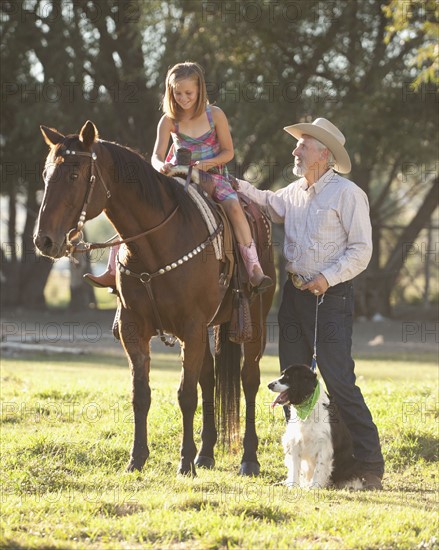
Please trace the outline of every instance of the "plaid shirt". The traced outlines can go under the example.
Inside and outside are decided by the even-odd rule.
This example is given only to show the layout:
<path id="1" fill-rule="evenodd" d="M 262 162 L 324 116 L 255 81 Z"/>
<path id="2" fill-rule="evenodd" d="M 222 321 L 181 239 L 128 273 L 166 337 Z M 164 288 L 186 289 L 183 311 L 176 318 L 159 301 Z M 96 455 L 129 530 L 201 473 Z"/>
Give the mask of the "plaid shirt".
<path id="1" fill-rule="evenodd" d="M 165 161 L 177 166 L 176 151 L 183 147 L 191 150 L 191 165 L 198 161 L 206 160 L 217 156 L 220 152 L 221 148 L 218 139 L 210 107 L 206 105 L 206 112 L 211 129 L 201 136 L 195 138 L 179 132 L 178 122 L 175 122 L 175 132 L 170 132 L 173 142 Z M 216 200 L 221 201 L 232 198 L 237 200 L 237 195 L 231 186 L 226 165 L 220 165 L 209 169 L 209 174 L 211 174 L 215 183 L 215 190 L 213 195 Z"/>
<path id="2" fill-rule="evenodd" d="M 308 188 L 306 181 L 302 178 L 275 192 L 258 190 L 248 182 L 239 179 L 239 191 L 266 209 L 267 213 L 273 222 L 284 224 L 285 233 L 284 248 L 284 255 L 287 261 L 287 271 L 310 277 L 322 272 L 330 286 L 352 279 L 366 268 L 370 260 L 372 251 L 372 234 L 367 195 L 357 185 L 330 169 L 316 182 Z"/>
<path id="3" fill-rule="evenodd" d="M 166 158 L 166 162 L 173 164 L 177 164 L 176 153 L 178 149 L 183 147 L 191 150 L 192 155 L 191 159 L 193 164 L 197 161 L 207 160 L 217 156 L 220 152 L 220 144 L 218 140 L 210 106 L 206 105 L 206 112 L 210 125 L 210 130 L 205 133 L 201 136 L 195 138 L 179 132 L 178 122 L 175 122 L 175 132 L 171 132 L 173 143 Z M 226 167 L 221 165 L 213 168 L 211 170 L 226 176 L 228 175 Z"/>

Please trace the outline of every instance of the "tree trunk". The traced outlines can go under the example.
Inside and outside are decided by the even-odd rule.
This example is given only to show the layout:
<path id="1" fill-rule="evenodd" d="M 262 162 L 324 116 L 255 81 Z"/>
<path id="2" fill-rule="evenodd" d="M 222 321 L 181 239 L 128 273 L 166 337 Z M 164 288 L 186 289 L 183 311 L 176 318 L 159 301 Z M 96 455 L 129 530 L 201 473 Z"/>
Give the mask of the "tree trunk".
<path id="1" fill-rule="evenodd" d="M 70 267 L 70 299 L 69 310 L 73 312 L 83 311 L 88 309 L 92 306 L 96 306 L 96 301 L 94 291 L 92 287 L 84 281 L 83 276 L 86 272 L 91 272 L 91 267 L 90 258 L 88 254 L 81 253 L 74 256 L 78 263 L 71 262 Z M 85 234 L 84 232 L 84 239 L 87 240 Z"/>
<path id="2" fill-rule="evenodd" d="M 391 316 L 392 312 L 390 301 L 392 291 L 395 287 L 402 268 L 408 257 L 418 252 L 415 241 L 422 229 L 428 226 L 429 220 L 436 209 L 438 205 L 438 186 L 439 178 L 436 177 L 433 182 L 429 191 L 426 195 L 422 204 L 418 211 L 410 223 L 405 227 L 384 267 L 369 276 L 368 289 L 378 295 L 375 303 L 380 304 L 379 312 L 386 316 Z"/>
<path id="3" fill-rule="evenodd" d="M 21 306 L 31 309 L 45 309 L 46 305 L 44 291 L 53 263 L 51 259 L 41 256 L 36 253 L 33 241 L 33 234 L 37 216 L 38 206 L 36 198 L 36 193 L 33 187 L 30 187 L 28 192 L 26 208 L 26 218 L 22 236 L 22 249 L 21 260 L 19 266 L 19 281 L 20 295 L 18 301 Z"/>

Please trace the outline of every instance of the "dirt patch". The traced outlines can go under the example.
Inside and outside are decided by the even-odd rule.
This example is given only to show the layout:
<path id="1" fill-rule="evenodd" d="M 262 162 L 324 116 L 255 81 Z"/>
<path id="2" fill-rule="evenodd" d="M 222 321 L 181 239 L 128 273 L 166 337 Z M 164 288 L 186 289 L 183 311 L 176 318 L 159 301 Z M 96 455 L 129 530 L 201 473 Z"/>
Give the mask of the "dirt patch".
<path id="1" fill-rule="evenodd" d="M 39 312 L 23 310 L 2 312 L 0 319 L 1 325 L 1 347 L 2 355 L 19 355 L 36 352 L 81 354 L 100 353 L 124 356 L 121 344 L 113 336 L 111 330 L 114 314 L 114 310 L 89 310 L 79 313 L 55 310 Z M 405 319 L 357 320 L 354 324 L 353 349 L 354 356 L 372 356 L 405 357 L 438 354 L 439 326 L 437 322 L 432 320 L 420 320 L 414 316 L 408 314 Z M 278 329 L 276 314 L 271 314 L 267 321 L 267 342 L 266 355 L 277 355 Z M 152 340 L 152 352 L 169 352 L 178 354 L 178 344 L 173 348 L 166 347 L 157 339 Z"/>

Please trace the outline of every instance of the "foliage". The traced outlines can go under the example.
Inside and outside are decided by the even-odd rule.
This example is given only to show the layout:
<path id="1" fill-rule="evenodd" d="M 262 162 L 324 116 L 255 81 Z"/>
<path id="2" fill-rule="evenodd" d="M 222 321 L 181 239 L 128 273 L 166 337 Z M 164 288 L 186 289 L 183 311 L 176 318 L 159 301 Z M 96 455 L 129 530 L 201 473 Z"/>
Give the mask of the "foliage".
<path id="1" fill-rule="evenodd" d="M 389 4 L 383 7 L 384 12 L 390 21 L 387 30 L 386 41 L 390 41 L 395 34 L 399 35 L 403 41 L 411 41 L 419 34 L 423 35 L 425 39 L 422 45 L 417 50 L 413 63 L 418 69 L 418 73 L 413 83 L 414 88 L 418 89 L 423 83 L 439 84 L 439 48 L 438 44 L 439 30 L 439 6 L 435 0 L 411 0 L 403 2 L 399 0 L 391 0 Z"/>
<path id="2" fill-rule="evenodd" d="M 199 470 L 196 479 L 177 477 L 181 417 L 176 397 L 179 375 L 178 358 L 165 354 L 156 356 L 151 380 L 153 401 L 149 419 L 151 455 L 140 475 L 124 473 L 132 437 L 132 414 L 129 402 L 130 387 L 129 374 L 118 358 L 107 356 L 90 356 L 79 361 L 64 355 L 50 362 L 43 356 L 20 359 L 4 359 L 2 369 L 2 547 L 63 548 L 281 548 L 437 548 L 436 480 L 437 468 L 437 432 L 433 409 L 435 398 L 433 388 L 437 382 L 435 361 L 361 360 L 358 365 L 361 386 L 379 428 L 386 460 L 385 489 L 382 493 L 353 493 L 333 490 L 291 491 L 275 484 L 286 476 L 280 441 L 284 428 L 281 410 L 270 411 L 272 396 L 265 385 L 279 372 L 275 359 L 266 357 L 262 363 L 262 383 L 257 406 L 257 424 L 262 475 L 256 479 L 238 478 L 239 455 L 218 453 L 216 469 L 212 471 Z M 201 428 L 199 408 L 195 420 L 198 434 Z"/>
<path id="3" fill-rule="evenodd" d="M 437 7 L 433 0 L 418 0 L 381 2 L 377 0 L 341 0 L 326 3 L 319 0 L 299 0 L 295 2 L 174 0 L 170 2 L 133 0 L 129 2 L 89 0 L 18 0 L 1 2 L 3 99 L 1 140 L 2 166 L 2 193 L 8 196 L 10 204 L 8 242 L 14 244 L 17 238 L 16 203 L 18 194 L 23 194 L 27 215 L 22 251 L 31 265 L 32 234 L 45 147 L 39 136 L 38 125 L 43 123 L 68 133 L 77 131 L 87 118 L 97 123 L 102 137 L 138 148 L 148 157 L 153 147 L 166 69 L 180 60 L 193 59 L 204 65 L 210 99 L 224 109 L 230 122 L 236 152 L 231 171 L 247 177 L 260 188 L 275 188 L 290 182 L 292 139 L 281 128 L 287 124 L 323 116 L 333 120 L 346 134 L 353 163 L 351 178 L 369 194 L 377 244 L 371 266 L 373 285 L 399 273 L 397 265 L 386 266 L 378 245 L 380 225 L 400 222 L 403 211 L 405 225 L 409 225 L 417 210 L 428 204 L 423 211 L 424 226 L 428 223 L 435 206 L 428 196 L 437 170 L 437 89 L 424 79 L 424 71 L 432 72 L 437 55 L 416 69 L 415 60 L 428 57 L 437 24 Z M 413 242 L 420 229 L 415 223 L 404 237 Z M 8 276 L 8 283 L 29 279 L 29 268 L 25 274 Z M 25 296 L 21 290 L 7 294 L 17 300 Z M 420 82 L 414 90 L 412 84 L 416 78 Z"/>

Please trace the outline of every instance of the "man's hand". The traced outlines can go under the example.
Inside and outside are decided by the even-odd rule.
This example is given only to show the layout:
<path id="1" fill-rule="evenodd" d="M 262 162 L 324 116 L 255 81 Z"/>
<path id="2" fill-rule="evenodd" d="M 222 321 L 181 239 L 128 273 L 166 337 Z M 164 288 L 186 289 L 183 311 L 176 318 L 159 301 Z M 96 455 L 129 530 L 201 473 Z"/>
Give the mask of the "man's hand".
<path id="1" fill-rule="evenodd" d="M 239 190 L 239 180 L 233 176 L 229 175 L 229 180 L 233 189 L 238 192 Z"/>
<path id="2" fill-rule="evenodd" d="M 301 288 L 302 291 L 307 290 L 313 294 L 317 296 L 324 294 L 330 286 L 328 282 L 324 276 L 320 272 L 310 281 L 304 284 Z"/>

